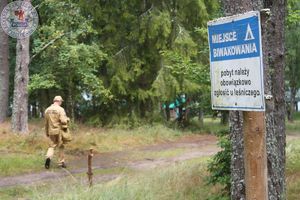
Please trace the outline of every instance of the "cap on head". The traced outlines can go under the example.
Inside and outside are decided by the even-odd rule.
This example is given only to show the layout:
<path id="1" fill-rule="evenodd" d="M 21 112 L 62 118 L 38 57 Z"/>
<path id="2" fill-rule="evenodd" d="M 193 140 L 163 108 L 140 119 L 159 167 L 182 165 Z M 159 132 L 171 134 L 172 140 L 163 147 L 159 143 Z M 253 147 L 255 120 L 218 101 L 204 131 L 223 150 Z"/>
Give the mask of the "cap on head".
<path id="1" fill-rule="evenodd" d="M 53 102 L 61 101 L 62 103 L 63 100 L 61 96 L 55 96 L 53 100 Z"/>

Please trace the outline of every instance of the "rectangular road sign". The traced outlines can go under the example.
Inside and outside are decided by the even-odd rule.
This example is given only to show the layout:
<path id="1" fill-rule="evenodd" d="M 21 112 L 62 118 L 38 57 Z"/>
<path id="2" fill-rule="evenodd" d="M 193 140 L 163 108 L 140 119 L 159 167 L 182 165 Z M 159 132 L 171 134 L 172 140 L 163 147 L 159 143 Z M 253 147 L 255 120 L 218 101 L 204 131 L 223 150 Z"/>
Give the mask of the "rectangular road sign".
<path id="1" fill-rule="evenodd" d="M 208 22 L 208 32 L 210 52 L 210 64 L 211 86 L 212 109 L 219 110 L 233 110 L 256 111 L 265 111 L 263 75 L 263 63 L 261 37 L 260 13 L 257 11 L 252 11 L 247 13 L 218 19 Z"/>

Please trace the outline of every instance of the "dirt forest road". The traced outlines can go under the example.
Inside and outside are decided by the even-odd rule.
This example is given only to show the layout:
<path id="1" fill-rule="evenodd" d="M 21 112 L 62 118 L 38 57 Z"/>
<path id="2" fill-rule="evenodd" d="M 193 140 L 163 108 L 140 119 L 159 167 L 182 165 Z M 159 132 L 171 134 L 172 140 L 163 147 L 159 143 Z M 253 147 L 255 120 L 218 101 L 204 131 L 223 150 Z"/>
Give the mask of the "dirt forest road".
<path id="1" fill-rule="evenodd" d="M 186 160 L 214 155 L 219 149 L 217 146 L 217 138 L 212 135 L 192 135 L 184 137 L 179 140 L 175 141 L 162 143 L 150 146 L 143 147 L 131 150 L 105 153 L 95 153 L 93 160 L 93 171 L 102 170 L 107 170 L 119 168 L 125 168 L 134 171 L 138 171 L 156 168 L 170 165 L 175 163 L 179 163 Z M 87 171 L 87 155 L 81 155 L 69 162 L 67 170 L 62 169 L 55 167 L 55 163 L 52 163 L 52 166 L 50 170 L 43 170 L 39 172 L 26 174 L 10 177 L 0 177 L 0 187 L 4 187 L 25 185 L 51 181 L 65 177 L 74 177 L 80 174 L 85 174 Z M 120 176 L 117 174 L 105 174 L 101 173 L 99 174 L 95 173 L 94 180 L 97 183 L 111 180 Z"/>

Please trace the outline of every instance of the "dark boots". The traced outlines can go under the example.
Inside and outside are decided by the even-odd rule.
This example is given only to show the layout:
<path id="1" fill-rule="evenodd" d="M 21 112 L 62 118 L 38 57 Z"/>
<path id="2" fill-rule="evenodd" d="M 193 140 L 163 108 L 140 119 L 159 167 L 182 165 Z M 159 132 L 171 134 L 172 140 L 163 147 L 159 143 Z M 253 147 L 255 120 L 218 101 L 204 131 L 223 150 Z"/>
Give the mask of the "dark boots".
<path id="1" fill-rule="evenodd" d="M 49 169 L 51 160 L 50 158 L 47 158 L 45 162 L 45 168 L 48 169 Z"/>
<path id="2" fill-rule="evenodd" d="M 45 162 L 45 168 L 48 169 L 50 168 L 50 164 L 51 160 L 50 158 L 47 158 Z M 58 165 L 63 168 L 67 168 L 66 164 L 64 163 L 66 162 L 62 162 Z"/>
<path id="3" fill-rule="evenodd" d="M 63 168 L 67 168 L 66 164 L 63 162 L 62 162 L 60 166 Z"/>

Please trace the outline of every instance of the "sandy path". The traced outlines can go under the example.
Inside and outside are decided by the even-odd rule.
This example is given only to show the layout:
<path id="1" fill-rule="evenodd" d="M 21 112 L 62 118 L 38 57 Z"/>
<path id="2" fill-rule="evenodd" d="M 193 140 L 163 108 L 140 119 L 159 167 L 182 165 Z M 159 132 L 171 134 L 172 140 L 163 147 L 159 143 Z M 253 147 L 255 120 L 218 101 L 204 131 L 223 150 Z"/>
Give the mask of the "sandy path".
<path id="1" fill-rule="evenodd" d="M 125 167 L 134 170 L 146 170 L 181 162 L 186 160 L 213 155 L 220 149 L 217 146 L 217 137 L 210 135 L 201 135 L 197 136 L 193 135 L 194 136 L 187 136 L 177 141 L 161 143 L 156 145 L 148 146 L 132 150 L 106 153 L 98 153 L 94 155 L 93 162 L 93 169 L 112 169 L 118 167 Z M 34 184 L 42 182 L 60 179 L 64 177 L 73 176 L 77 174 L 84 173 L 87 171 L 86 166 L 87 165 L 86 156 L 80 156 L 70 162 L 68 170 L 60 169 L 54 167 L 49 170 L 41 171 L 43 172 L 25 174 L 11 177 L 0 177 L 0 187 L 17 186 L 21 185 Z M 183 152 L 179 155 L 168 157 L 161 157 L 149 158 L 145 157 L 137 158 L 133 158 L 136 153 L 140 155 L 152 153 L 157 153 L 175 150 L 180 148 Z M 117 178 L 119 175 L 111 174 L 105 175 L 96 175 L 95 178 L 96 182 L 101 182 L 111 180 Z"/>

